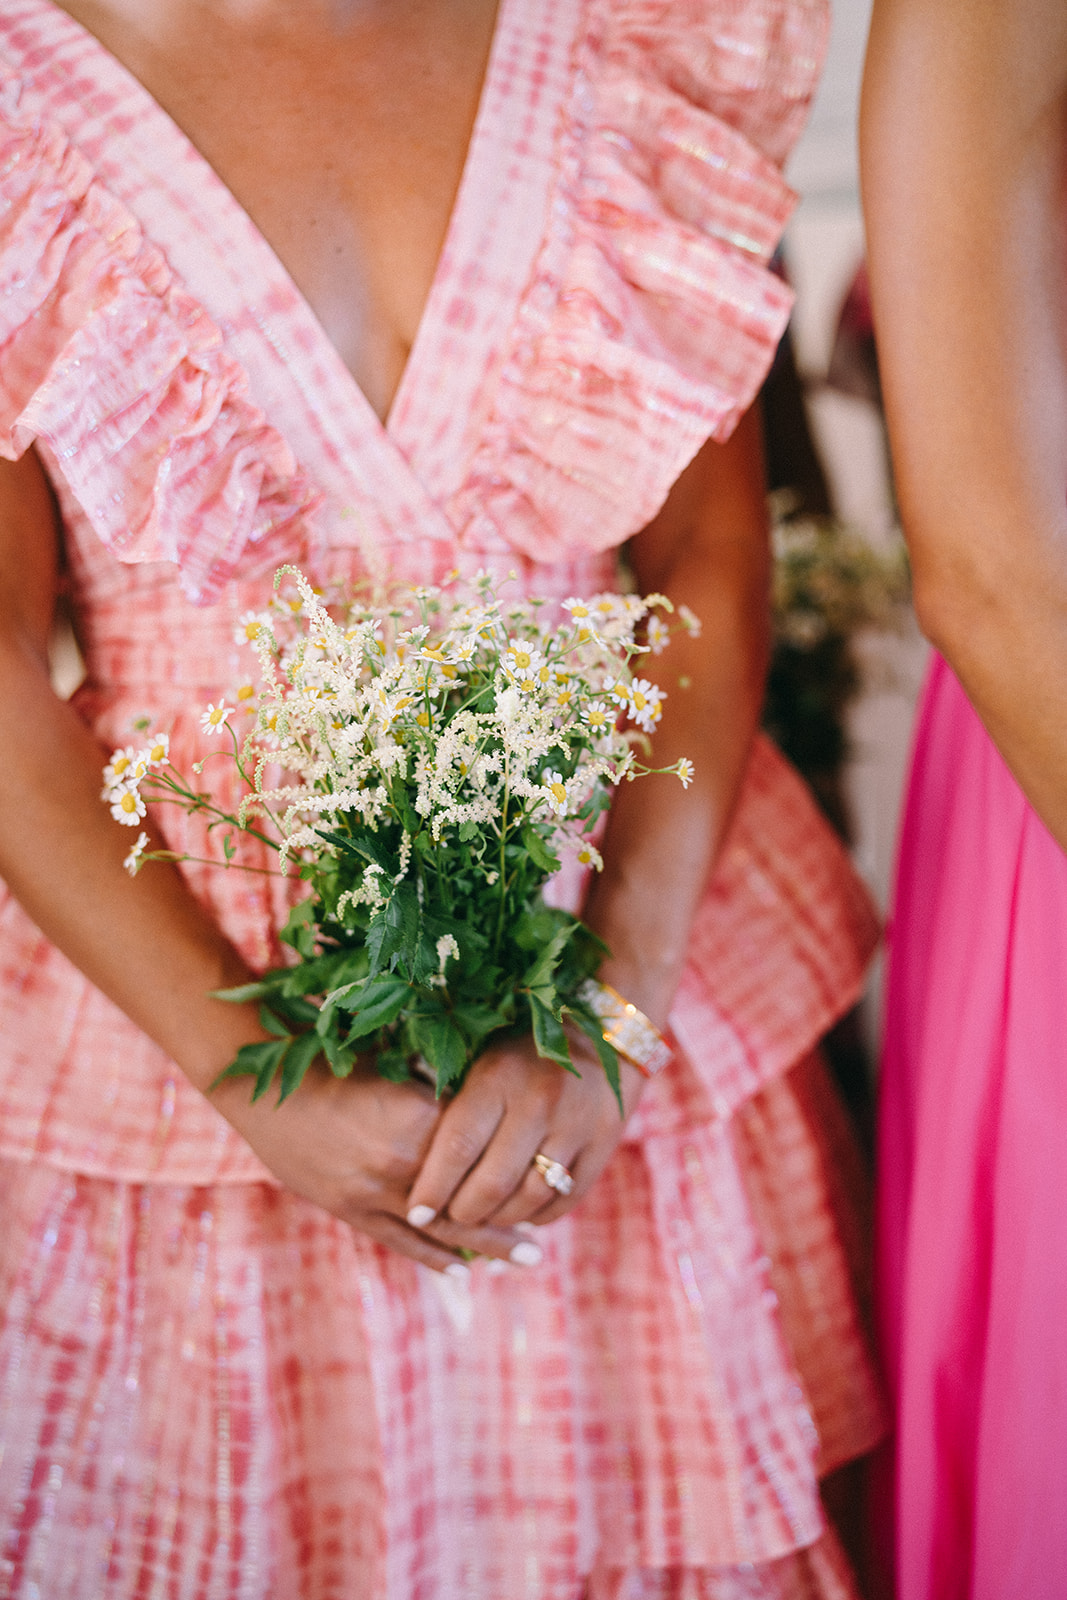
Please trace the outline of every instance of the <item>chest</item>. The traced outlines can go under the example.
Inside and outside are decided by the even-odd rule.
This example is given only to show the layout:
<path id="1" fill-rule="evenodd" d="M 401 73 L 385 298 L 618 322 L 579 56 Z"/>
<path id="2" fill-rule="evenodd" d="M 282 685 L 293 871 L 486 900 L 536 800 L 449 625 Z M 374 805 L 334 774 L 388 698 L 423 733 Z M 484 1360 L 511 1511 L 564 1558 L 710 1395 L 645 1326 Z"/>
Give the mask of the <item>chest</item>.
<path id="1" fill-rule="evenodd" d="M 379 415 L 385 417 L 406 363 L 445 238 L 478 106 L 493 34 L 497 0 L 411 0 L 410 4 L 307 6 L 298 23 L 273 11 L 202 4 L 199 0 L 72 0 L 63 7 L 89 30 L 136 76 L 206 158 L 270 243 Z"/>

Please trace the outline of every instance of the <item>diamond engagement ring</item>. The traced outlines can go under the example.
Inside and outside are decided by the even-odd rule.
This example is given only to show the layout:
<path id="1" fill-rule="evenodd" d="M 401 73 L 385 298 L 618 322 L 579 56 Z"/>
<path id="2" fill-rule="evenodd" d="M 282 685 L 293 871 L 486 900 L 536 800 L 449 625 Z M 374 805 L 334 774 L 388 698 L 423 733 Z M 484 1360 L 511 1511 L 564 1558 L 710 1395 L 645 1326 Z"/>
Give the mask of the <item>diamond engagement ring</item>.
<path id="1" fill-rule="evenodd" d="M 573 1176 L 563 1164 L 538 1151 L 533 1158 L 532 1164 L 541 1175 L 548 1186 L 564 1197 L 570 1194 L 574 1185 Z"/>

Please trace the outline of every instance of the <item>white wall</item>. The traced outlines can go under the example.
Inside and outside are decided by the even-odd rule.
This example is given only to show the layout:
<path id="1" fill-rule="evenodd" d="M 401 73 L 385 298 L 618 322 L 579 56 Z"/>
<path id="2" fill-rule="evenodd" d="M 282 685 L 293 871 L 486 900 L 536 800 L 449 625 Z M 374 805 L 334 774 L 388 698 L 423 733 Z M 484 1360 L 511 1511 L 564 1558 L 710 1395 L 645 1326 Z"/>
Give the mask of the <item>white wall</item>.
<path id="1" fill-rule="evenodd" d="M 787 262 L 797 296 L 794 329 L 799 365 L 807 381 L 810 416 L 839 511 L 877 543 L 892 535 L 893 522 L 880 420 L 872 406 L 822 387 L 841 303 L 864 249 L 858 175 L 857 122 L 862 60 L 872 0 L 836 0 L 827 63 L 809 125 L 790 165 L 789 178 L 803 196 L 786 238 Z M 914 706 L 927 651 L 913 623 L 902 637 L 868 636 L 859 645 L 867 685 L 849 720 L 853 753 L 845 778 L 856 826 L 855 859 L 882 909 L 887 903 Z M 871 1047 L 876 1046 L 880 1006 L 880 972 L 875 972 L 865 1009 Z"/>

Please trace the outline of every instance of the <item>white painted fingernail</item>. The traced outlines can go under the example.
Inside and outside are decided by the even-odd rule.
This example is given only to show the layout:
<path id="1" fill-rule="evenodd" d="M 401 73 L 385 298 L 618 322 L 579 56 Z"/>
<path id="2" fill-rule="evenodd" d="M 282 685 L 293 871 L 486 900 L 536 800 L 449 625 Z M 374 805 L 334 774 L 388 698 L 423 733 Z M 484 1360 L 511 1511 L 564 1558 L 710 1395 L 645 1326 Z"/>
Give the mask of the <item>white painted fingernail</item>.
<path id="1" fill-rule="evenodd" d="M 425 1228 L 434 1220 L 437 1214 L 436 1209 L 424 1204 L 413 1206 L 407 1214 L 406 1219 L 409 1225 L 416 1228 Z"/>
<path id="2" fill-rule="evenodd" d="M 445 1275 L 460 1281 L 467 1281 L 470 1277 L 470 1269 L 464 1262 L 456 1261 L 449 1264 L 444 1270 Z"/>
<path id="3" fill-rule="evenodd" d="M 525 1221 L 514 1225 L 515 1230 L 532 1238 L 538 1237 L 540 1230 L 537 1225 L 531 1222 Z"/>
<path id="4" fill-rule="evenodd" d="M 502 1275 L 506 1273 L 510 1270 L 510 1263 L 506 1260 L 498 1258 L 491 1258 L 487 1261 L 486 1270 L 489 1275 L 496 1276 Z"/>
<path id="5" fill-rule="evenodd" d="M 543 1252 L 539 1246 L 531 1241 L 522 1241 L 514 1246 L 510 1252 L 509 1258 L 512 1263 L 525 1267 L 537 1266 L 543 1260 Z"/>

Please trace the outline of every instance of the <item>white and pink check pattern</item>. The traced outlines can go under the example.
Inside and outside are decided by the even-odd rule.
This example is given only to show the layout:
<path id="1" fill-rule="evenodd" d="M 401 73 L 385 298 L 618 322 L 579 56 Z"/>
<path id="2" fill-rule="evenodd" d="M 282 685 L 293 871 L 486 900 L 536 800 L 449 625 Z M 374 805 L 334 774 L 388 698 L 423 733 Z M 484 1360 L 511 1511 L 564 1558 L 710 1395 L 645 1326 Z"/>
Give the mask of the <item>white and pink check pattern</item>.
<path id="1" fill-rule="evenodd" d="M 429 1277 L 283 1192 L 169 1062 L 47 943 L 9 896 L 0 899 L 0 1139 L 5 1219 L 0 1235 L 0 1573 L 11 1596 L 268 1600 L 630 1600 L 846 1599 L 852 1584 L 820 1517 L 816 1476 L 872 1444 L 880 1428 L 833 1178 L 832 1105 L 811 1048 L 857 993 L 875 932 L 868 904 L 845 859 L 780 757 L 759 743 L 722 862 L 700 914 L 673 1018 L 677 1061 L 653 1083 L 615 1161 L 574 1217 L 550 1230 L 545 1268 L 497 1277 L 475 1266 L 473 1333 L 456 1331 Z M 652 514 L 701 442 L 728 432 L 760 381 L 789 305 L 765 264 L 791 203 L 778 168 L 806 108 L 826 31 L 823 0 L 503 0 L 481 106 L 445 250 L 393 412 L 383 428 L 263 238 L 186 139 L 123 68 L 49 0 L 7 0 L 0 15 L 0 448 L 13 455 L 34 441 L 57 486 L 89 669 L 78 707 L 108 747 L 147 711 L 187 768 L 201 753 L 196 710 L 248 675 L 233 625 L 264 598 L 277 561 L 297 558 L 322 579 L 367 567 L 424 582 L 485 565 L 556 598 L 611 583 L 615 549 Z M 252 963 L 270 962 L 285 900 L 274 881 L 190 867 L 190 881 Z M 199 843 L 195 822 L 161 818 L 178 849 Z"/>

